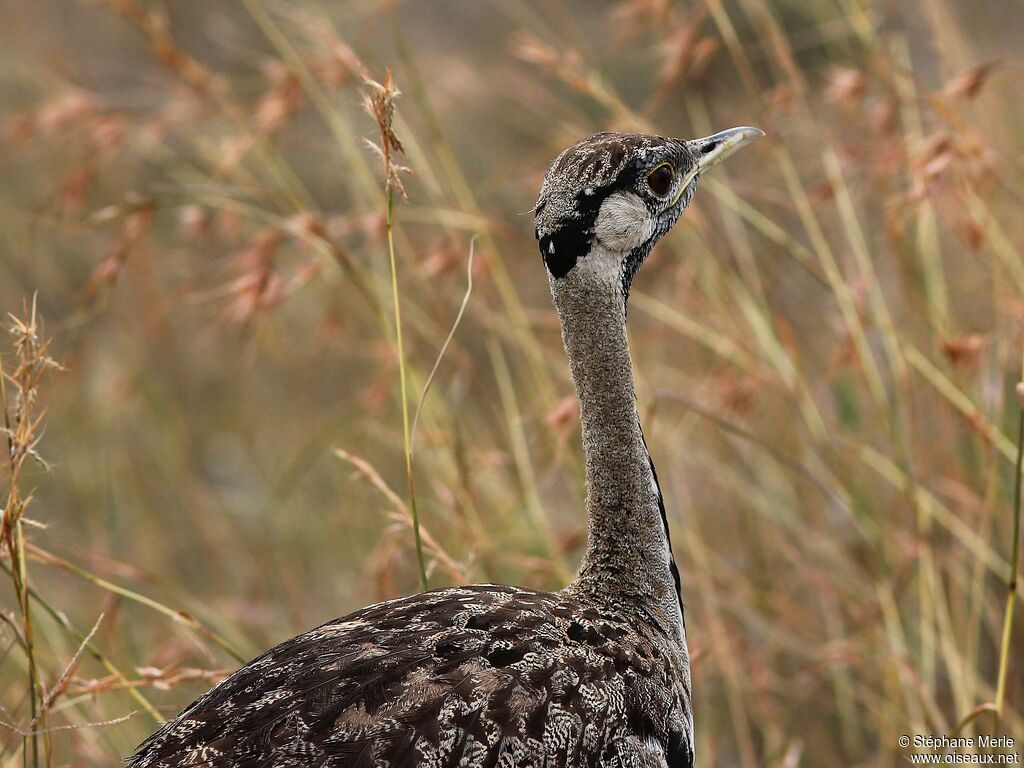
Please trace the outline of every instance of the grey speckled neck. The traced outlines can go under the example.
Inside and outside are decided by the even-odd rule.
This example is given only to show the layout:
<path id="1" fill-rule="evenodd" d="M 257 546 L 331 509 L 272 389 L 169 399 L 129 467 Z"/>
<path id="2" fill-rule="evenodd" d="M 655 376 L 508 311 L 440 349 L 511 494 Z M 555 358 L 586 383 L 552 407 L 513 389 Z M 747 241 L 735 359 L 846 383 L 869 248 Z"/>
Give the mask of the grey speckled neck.
<path id="1" fill-rule="evenodd" d="M 631 362 L 626 333 L 625 302 L 620 282 L 601 265 L 614 255 L 597 246 L 565 278 L 551 278 L 551 288 L 580 405 L 586 474 L 589 539 L 579 576 L 568 589 L 589 594 L 595 601 L 612 600 L 620 610 L 635 609 L 639 620 L 656 624 L 685 648 L 681 609 L 672 570 L 671 553 L 649 457 L 638 420 Z"/>

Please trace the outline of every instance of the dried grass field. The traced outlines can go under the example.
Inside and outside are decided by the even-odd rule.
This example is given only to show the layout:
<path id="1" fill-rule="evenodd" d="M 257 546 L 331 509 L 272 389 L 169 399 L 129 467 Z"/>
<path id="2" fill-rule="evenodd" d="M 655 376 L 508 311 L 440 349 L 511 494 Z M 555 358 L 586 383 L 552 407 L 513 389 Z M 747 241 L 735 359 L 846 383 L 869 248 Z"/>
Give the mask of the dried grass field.
<path id="1" fill-rule="evenodd" d="M 706 177 L 679 225 L 661 242 L 632 287 L 629 319 L 642 417 L 665 494 L 682 578 L 693 667 L 700 766 L 904 766 L 901 734 L 1007 734 L 1024 746 L 1024 619 L 1011 573 L 1018 567 L 1024 278 L 1024 21 L 1012 0 L 853 0 L 389 1 L 381 0 L 38 0 L 4 5 L 0 35 L 0 357 L 6 454 L 0 467 L 0 766 L 115 766 L 149 732 L 233 668 L 276 642 L 364 604 L 431 586 L 492 580 L 555 589 L 574 573 L 585 535 L 577 410 L 529 212 L 550 159 L 575 139 L 604 127 L 694 137 L 743 123 L 762 127 L 768 136 Z M 394 105 L 392 142 L 365 107 Z M 400 183 L 389 218 L 381 148 Z"/>

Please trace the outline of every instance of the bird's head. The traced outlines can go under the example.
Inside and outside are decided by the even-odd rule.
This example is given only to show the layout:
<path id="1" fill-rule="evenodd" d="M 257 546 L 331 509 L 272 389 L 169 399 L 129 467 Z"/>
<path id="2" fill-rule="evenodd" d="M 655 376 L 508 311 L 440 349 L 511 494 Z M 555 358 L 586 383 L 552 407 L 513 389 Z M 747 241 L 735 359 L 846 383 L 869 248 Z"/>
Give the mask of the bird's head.
<path id="1" fill-rule="evenodd" d="M 583 139 L 565 150 L 554 160 L 545 176 L 535 209 L 536 237 L 554 286 L 566 278 L 585 288 L 613 285 L 626 297 L 633 277 L 657 240 L 669 230 L 690 201 L 702 173 L 764 133 L 753 127 L 737 127 L 700 139 L 688 141 L 649 135 L 602 132 Z"/>

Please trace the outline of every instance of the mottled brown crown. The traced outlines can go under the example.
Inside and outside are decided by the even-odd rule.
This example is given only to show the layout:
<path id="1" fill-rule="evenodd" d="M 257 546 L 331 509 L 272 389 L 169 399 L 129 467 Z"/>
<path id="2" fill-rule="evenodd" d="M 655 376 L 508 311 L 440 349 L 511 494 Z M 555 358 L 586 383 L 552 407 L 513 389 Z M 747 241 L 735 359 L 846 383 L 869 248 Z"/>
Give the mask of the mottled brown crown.
<path id="1" fill-rule="evenodd" d="M 538 231 L 542 236 L 566 219 L 572 219 L 580 213 L 579 197 L 592 197 L 633 182 L 638 168 L 653 165 L 668 156 L 693 161 L 684 143 L 678 140 L 660 136 L 603 131 L 582 139 L 564 150 L 555 158 L 545 175 L 535 209 Z"/>

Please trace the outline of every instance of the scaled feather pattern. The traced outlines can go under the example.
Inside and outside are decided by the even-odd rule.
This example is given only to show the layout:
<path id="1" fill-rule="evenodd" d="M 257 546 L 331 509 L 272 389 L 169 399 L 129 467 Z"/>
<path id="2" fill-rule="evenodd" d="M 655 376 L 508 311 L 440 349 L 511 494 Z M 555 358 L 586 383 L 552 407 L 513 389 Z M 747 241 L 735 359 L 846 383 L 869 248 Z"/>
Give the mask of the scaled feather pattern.
<path id="1" fill-rule="evenodd" d="M 377 604 L 325 624 L 269 650 L 215 687 L 147 740 L 129 761 L 131 768 L 234 766 L 239 768 L 360 767 L 412 768 L 583 766 L 618 768 L 682 767 L 693 765 L 683 713 L 689 710 L 688 693 L 677 688 L 671 657 L 661 650 L 666 641 L 661 627 L 637 625 L 634 619 L 571 592 L 543 593 L 508 586 L 482 585 L 439 590 Z"/>

